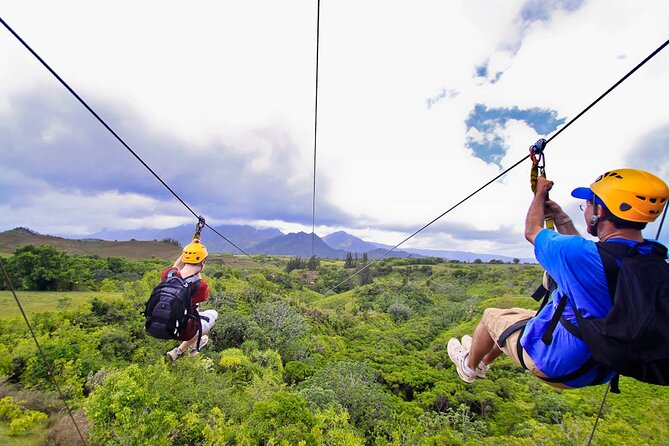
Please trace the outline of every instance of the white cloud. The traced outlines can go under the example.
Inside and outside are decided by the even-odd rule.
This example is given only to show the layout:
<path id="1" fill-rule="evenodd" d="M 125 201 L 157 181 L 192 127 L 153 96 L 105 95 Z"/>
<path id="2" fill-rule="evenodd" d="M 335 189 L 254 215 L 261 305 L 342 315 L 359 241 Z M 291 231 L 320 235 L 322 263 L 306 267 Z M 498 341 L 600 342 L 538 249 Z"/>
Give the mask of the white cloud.
<path id="1" fill-rule="evenodd" d="M 171 202 L 165 203 L 150 197 L 133 194 L 126 194 L 110 191 L 98 194 L 86 194 L 80 191 L 61 192 L 47 191 L 42 194 L 33 196 L 30 202 L 9 206 L 3 203 L 0 207 L 0 226 L 10 228 L 22 225 L 18 222 L 24 221 L 29 223 L 23 225 L 41 233 L 54 234 L 71 234 L 80 236 L 90 234 L 104 228 L 109 230 L 136 229 L 148 227 L 159 228 L 168 228 L 191 222 L 193 218 L 185 217 L 178 206 Z"/>
<path id="2" fill-rule="evenodd" d="M 624 1 L 590 0 L 573 10 L 554 7 L 546 20 L 521 20 L 525 1 L 412 2 L 350 1 L 322 2 L 319 85 L 317 231 L 322 236 L 337 228 L 392 246 L 426 223 L 499 174 L 498 168 L 471 156 L 467 147 L 464 121 L 477 102 L 490 107 L 555 109 L 560 117 L 572 118 L 664 40 L 669 26 L 669 3 L 660 0 Z M 228 159 L 210 151 L 224 146 L 234 158 L 248 159 L 242 170 L 213 169 L 226 174 L 205 183 L 213 192 L 244 194 L 252 174 L 282 179 L 303 200 L 312 194 L 304 189 L 312 173 L 316 12 L 314 2 L 249 1 L 245 2 L 115 2 L 113 8 L 73 1 L 63 3 L 29 0 L 3 6 L 3 16 L 91 105 L 113 103 L 121 119 L 140 119 L 159 140 L 188 141 L 183 156 L 205 167 Z M 628 163 L 640 141 L 669 124 L 667 77 L 669 70 L 669 50 L 663 52 L 547 146 L 547 174 L 557 182 L 551 196 L 576 213 L 571 188 L 587 184 L 604 170 Z M 410 241 L 425 248 L 480 250 L 530 257 L 532 248 L 521 237 L 525 211 L 529 201 L 528 165 L 523 165 L 442 219 L 452 232 L 469 225 L 480 239 L 469 239 L 463 234 L 421 234 Z M 0 41 L 0 114 L 11 114 L 10 96 L 47 91 L 49 96 L 65 98 L 67 94 L 5 30 Z M 112 204 L 130 197 L 123 194 L 100 201 L 110 205 L 89 217 L 74 208 L 56 218 L 57 208 L 41 201 L 23 215 L 25 227 L 53 221 L 49 227 L 85 226 L 90 229 L 117 220 L 121 226 L 168 224 L 170 216 L 149 204 L 145 219 L 124 219 L 123 208 Z M 540 136 L 522 122 L 510 121 L 498 131 L 510 149 L 501 163 L 507 167 L 527 154 L 527 147 Z M 285 216 L 249 217 L 246 221 L 277 222 L 277 227 L 311 231 L 311 220 L 303 218 L 311 202 L 287 204 Z M 272 190 L 255 190 L 246 200 L 275 202 L 276 181 L 266 182 Z M 333 208 L 349 213 L 351 222 L 319 223 L 319 217 L 333 216 Z M 475 69 L 487 65 L 489 81 L 502 73 L 497 82 L 482 82 Z M 669 155 L 657 153 L 656 167 L 666 174 Z M 218 205 L 209 218 L 223 221 L 231 217 Z M 69 191 L 52 191 L 52 202 L 68 201 Z M 54 124 L 42 136 L 52 138 L 61 130 Z M 112 127 L 135 128 L 128 122 L 112 122 Z M 491 136 L 470 131 L 468 135 L 482 140 Z M 515 245 L 506 234 L 518 236 Z"/>

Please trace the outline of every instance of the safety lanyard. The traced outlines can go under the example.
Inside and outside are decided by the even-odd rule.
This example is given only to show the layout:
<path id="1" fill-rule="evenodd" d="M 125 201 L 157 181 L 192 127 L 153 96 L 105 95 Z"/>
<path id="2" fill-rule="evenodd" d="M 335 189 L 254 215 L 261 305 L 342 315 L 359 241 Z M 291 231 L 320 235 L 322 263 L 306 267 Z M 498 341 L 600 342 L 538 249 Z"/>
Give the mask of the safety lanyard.
<path id="1" fill-rule="evenodd" d="M 530 177 L 531 189 L 533 193 L 536 193 L 537 184 L 537 180 L 539 176 L 546 178 L 544 149 L 546 145 L 546 139 L 541 138 L 534 144 L 529 149 L 532 162 Z M 550 210 L 545 210 L 544 220 L 545 220 L 545 227 L 551 230 L 555 230 L 553 215 Z M 546 197 L 548 200 L 548 193 Z"/>
<path id="2" fill-rule="evenodd" d="M 193 240 L 201 240 L 201 231 L 204 227 L 206 223 L 205 224 L 205 220 L 203 216 L 199 216 L 198 219 L 198 223 L 196 223 L 195 232 L 193 238 Z"/>

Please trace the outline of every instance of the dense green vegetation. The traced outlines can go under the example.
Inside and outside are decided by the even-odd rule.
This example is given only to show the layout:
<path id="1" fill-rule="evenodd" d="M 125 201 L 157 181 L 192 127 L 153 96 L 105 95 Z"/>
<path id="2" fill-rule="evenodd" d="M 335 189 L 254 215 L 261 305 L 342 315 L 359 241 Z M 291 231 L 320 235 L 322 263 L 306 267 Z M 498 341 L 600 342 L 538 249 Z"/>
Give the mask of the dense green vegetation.
<path id="1" fill-rule="evenodd" d="M 211 341 L 201 355 L 169 364 L 163 354 L 177 343 L 146 337 L 140 312 L 165 263 L 70 257 L 35 247 L 16 252 L 7 262 L 17 283 L 25 289 L 42 282 L 28 282 L 19 266 L 27 254 L 59 259 L 65 265 L 77 265 L 79 289 L 100 290 L 105 279 L 112 279 L 122 294 L 96 294 L 78 306 L 74 303 L 31 315 L 32 326 L 61 386 L 91 444 L 204 445 L 232 444 L 267 445 L 580 445 L 588 441 L 605 387 L 560 391 L 539 382 L 504 356 L 493 364 L 486 378 L 469 385 L 460 381 L 445 352 L 449 337 L 471 333 L 484 307 L 537 306 L 528 296 L 540 280 L 541 270 L 536 265 L 447 263 L 438 259 L 388 259 L 372 264 L 366 277 L 356 277 L 333 292 L 332 288 L 355 271 L 353 262 L 324 260 L 286 272 L 289 259 L 263 257 L 253 268 L 225 266 L 230 257 L 212 258 L 204 274 L 213 292 L 202 308 L 216 308 L 221 316 L 210 335 Z M 77 436 L 54 393 L 47 370 L 24 323 L 19 318 L 0 319 L 0 375 L 5 377 L 0 389 L 0 440 L 36 438 L 35 443 L 76 444 Z M 621 379 L 622 395 L 609 395 L 592 444 L 609 445 L 666 445 L 669 441 L 669 389 Z M 55 281 L 65 289 L 71 289 L 68 280 Z M 112 275 L 95 274 L 104 269 Z"/>

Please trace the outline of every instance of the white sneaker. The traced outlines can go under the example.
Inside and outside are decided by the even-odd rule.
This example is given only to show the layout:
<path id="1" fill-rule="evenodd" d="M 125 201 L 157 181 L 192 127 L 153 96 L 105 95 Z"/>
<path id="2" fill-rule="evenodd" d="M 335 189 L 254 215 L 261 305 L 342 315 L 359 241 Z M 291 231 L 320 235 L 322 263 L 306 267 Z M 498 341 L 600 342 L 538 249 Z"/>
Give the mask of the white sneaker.
<path id="1" fill-rule="evenodd" d="M 489 365 L 487 365 L 481 360 L 476 369 L 476 376 L 479 378 L 484 378 L 486 374 L 489 369 Z M 461 343 L 464 349 L 468 352 L 471 350 L 472 336 L 466 335 L 462 337 Z"/>
<path id="2" fill-rule="evenodd" d="M 199 354 L 201 352 L 194 346 L 189 348 L 189 357 L 193 357 Z M 208 341 L 208 337 L 207 335 L 203 335 L 200 340 L 200 349 L 207 345 Z"/>
<path id="3" fill-rule="evenodd" d="M 183 351 L 178 347 L 175 348 L 167 352 L 166 354 L 170 359 L 172 362 L 177 360 L 183 353 Z"/>
<path id="4" fill-rule="evenodd" d="M 451 338 L 448 343 L 447 350 L 449 357 L 456 367 L 457 373 L 462 380 L 467 383 L 473 383 L 476 378 L 476 372 L 468 372 L 465 362 L 468 352 L 461 344 L 460 341 L 455 338 Z"/>

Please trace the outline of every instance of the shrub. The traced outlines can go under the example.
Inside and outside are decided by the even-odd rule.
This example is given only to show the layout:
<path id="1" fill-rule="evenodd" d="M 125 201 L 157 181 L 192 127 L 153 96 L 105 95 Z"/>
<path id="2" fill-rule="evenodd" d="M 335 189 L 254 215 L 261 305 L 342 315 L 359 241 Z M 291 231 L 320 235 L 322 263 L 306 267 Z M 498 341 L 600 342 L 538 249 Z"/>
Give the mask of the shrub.
<path id="1" fill-rule="evenodd" d="M 21 406 L 20 402 L 14 400 L 10 395 L 1 399 L 0 400 L 0 419 L 1 419 L 9 424 L 9 435 L 14 436 L 26 431 L 36 424 L 44 421 L 48 418 L 46 414 L 38 411 L 27 409 Z"/>

